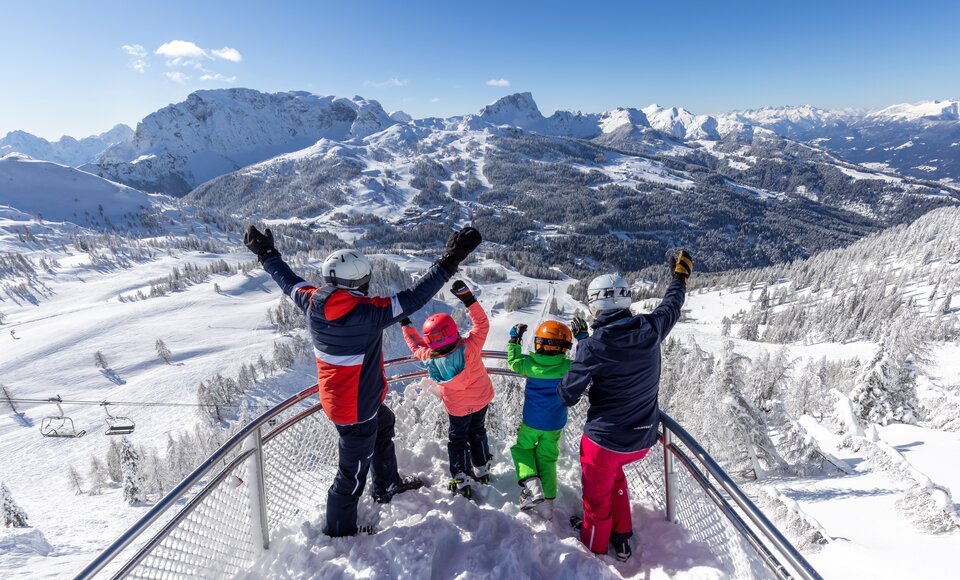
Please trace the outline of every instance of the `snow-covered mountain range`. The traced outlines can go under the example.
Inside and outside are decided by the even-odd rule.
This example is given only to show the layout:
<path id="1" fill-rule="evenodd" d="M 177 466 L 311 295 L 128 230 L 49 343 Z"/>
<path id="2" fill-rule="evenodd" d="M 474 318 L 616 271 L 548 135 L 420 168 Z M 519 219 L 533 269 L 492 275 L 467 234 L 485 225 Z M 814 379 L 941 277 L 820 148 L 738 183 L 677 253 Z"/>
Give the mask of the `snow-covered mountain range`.
<path id="1" fill-rule="evenodd" d="M 120 124 L 101 134 L 77 139 L 66 135 L 55 142 L 21 131 L 12 131 L 0 139 L 0 157 L 10 153 L 20 153 L 36 159 L 44 160 L 75 167 L 96 161 L 109 147 L 130 139 L 134 131 L 124 124 Z"/>
<path id="2" fill-rule="evenodd" d="M 765 127 L 787 137 L 817 144 L 850 161 L 880 169 L 897 171 L 901 175 L 933 180 L 945 180 L 960 184 L 960 100 L 936 100 L 910 104 L 900 104 L 872 111 L 836 110 L 825 110 L 807 106 L 770 108 L 726 114 L 720 117 Z"/>
<path id="3" fill-rule="evenodd" d="M 884 160 L 859 165 L 847 159 L 861 150 L 847 142 L 898 138 L 893 132 L 910 129 L 943 136 L 957 130 L 956 103 L 898 106 L 869 114 L 798 107 L 708 116 L 675 107 L 618 108 L 604 113 L 557 112 L 545 117 L 529 92 L 508 95 L 470 115 L 416 120 L 401 112 L 388 114 L 378 102 L 293 92 L 269 94 L 247 89 L 203 90 L 145 117 L 132 138 L 114 145 L 82 169 L 141 190 L 181 196 L 225 211 L 272 219 L 308 219 L 338 232 L 361 227 L 364 238 L 373 245 L 441 243 L 450 225 L 468 217 L 483 225 L 504 251 L 532 251 L 567 269 L 607 263 L 623 270 L 635 270 L 660 261 L 671 249 L 682 245 L 700 252 L 705 269 L 735 268 L 748 255 L 753 265 L 770 264 L 849 244 L 872 230 L 912 219 L 935 207 L 959 203 L 960 187 L 897 173 L 894 163 L 926 149 L 937 150 L 939 171 L 949 171 L 951 146 L 921 142 L 885 147 Z M 848 132 L 857 126 L 859 138 L 823 137 L 824 132 Z M 581 257 L 572 262 L 570 248 L 575 245 Z M 871 133 L 868 127 L 885 128 L 883 135 Z"/>

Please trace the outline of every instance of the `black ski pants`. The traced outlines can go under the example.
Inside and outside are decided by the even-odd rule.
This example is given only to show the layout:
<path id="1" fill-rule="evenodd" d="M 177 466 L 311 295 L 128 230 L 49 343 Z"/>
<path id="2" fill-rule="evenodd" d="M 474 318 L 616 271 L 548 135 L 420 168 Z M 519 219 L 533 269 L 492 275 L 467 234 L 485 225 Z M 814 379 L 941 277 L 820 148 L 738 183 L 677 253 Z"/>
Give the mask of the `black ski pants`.
<path id="1" fill-rule="evenodd" d="M 485 419 L 488 407 L 486 406 L 480 410 L 464 416 L 449 416 L 448 450 L 451 474 L 455 475 L 461 472 L 473 476 L 473 466 L 481 466 L 487 463 L 493 456 L 490 452 L 485 424 Z"/>
<path id="2" fill-rule="evenodd" d="M 364 489 L 368 471 L 372 471 L 373 495 L 385 495 L 390 488 L 400 484 L 393 438 L 395 431 L 395 414 L 385 405 L 381 404 L 375 417 L 362 423 L 336 426 L 339 436 L 339 469 L 328 492 L 325 534 L 333 537 L 355 535 L 357 531 L 357 506 Z"/>

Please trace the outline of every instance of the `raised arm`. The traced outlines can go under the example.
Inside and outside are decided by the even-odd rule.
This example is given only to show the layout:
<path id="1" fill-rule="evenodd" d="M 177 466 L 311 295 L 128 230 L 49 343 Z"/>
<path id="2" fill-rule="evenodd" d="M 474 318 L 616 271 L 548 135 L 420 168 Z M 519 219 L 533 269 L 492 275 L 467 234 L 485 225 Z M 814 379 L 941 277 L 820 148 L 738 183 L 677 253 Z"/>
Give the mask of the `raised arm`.
<path id="1" fill-rule="evenodd" d="M 429 350 L 426 344 L 420 335 L 413 326 L 409 318 L 403 318 L 401 322 L 403 338 L 414 357 L 422 361 L 429 358 Z"/>
<path id="2" fill-rule="evenodd" d="M 296 274 L 282 259 L 280 252 L 276 250 L 271 230 L 267 228 L 263 233 L 259 232 L 255 226 L 251 225 L 246 232 L 244 240 L 246 247 L 256 254 L 262 266 L 271 276 L 284 293 L 288 295 L 301 310 L 305 312 L 316 289 L 315 287 Z"/>
<path id="3" fill-rule="evenodd" d="M 517 324 L 512 327 L 510 331 L 510 338 L 507 345 L 507 357 L 508 367 L 513 371 L 524 376 L 528 376 L 529 366 L 529 356 L 523 355 L 521 346 L 523 335 L 527 329 L 527 324 Z"/>
<path id="4" fill-rule="evenodd" d="M 596 364 L 589 347 L 590 340 L 579 343 L 576 354 L 569 371 L 558 386 L 557 393 L 562 403 L 566 406 L 573 406 L 578 402 L 591 383 L 593 372 L 593 368 Z"/>
<path id="5" fill-rule="evenodd" d="M 651 313 L 645 315 L 657 334 L 658 342 L 662 342 L 665 337 L 679 320 L 682 306 L 685 300 L 686 282 L 693 269 L 693 261 L 691 255 L 684 250 L 680 250 L 676 258 L 672 259 L 672 274 L 674 279 L 669 285 L 662 301 Z"/>
<path id="6" fill-rule="evenodd" d="M 457 270 L 459 264 L 483 241 L 480 233 L 472 227 L 466 227 L 452 234 L 447 243 L 445 253 L 412 288 L 403 291 L 387 299 L 390 303 L 389 311 L 385 307 L 379 312 L 378 325 L 382 328 L 414 313 L 421 308 L 432 298 Z"/>

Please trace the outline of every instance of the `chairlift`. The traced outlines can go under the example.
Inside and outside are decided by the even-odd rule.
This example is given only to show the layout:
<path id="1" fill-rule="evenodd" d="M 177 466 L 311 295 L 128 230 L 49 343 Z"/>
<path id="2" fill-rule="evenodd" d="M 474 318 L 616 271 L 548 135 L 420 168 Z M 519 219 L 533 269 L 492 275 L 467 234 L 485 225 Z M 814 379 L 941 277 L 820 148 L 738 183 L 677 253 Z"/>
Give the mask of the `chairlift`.
<path id="1" fill-rule="evenodd" d="M 61 404 L 62 400 L 58 394 L 56 397 L 47 399 L 48 401 L 56 404 L 58 408 L 58 415 L 54 416 L 47 416 L 42 419 L 40 430 L 43 436 L 48 437 L 79 438 L 86 434 L 85 430 L 77 430 L 72 419 L 64 415 Z"/>
<path id="2" fill-rule="evenodd" d="M 132 433 L 135 428 L 135 423 L 131 418 L 123 416 L 114 416 L 110 414 L 108 407 L 111 403 L 107 402 L 100 403 L 107 416 L 105 420 L 107 426 L 106 435 L 127 435 Z"/>

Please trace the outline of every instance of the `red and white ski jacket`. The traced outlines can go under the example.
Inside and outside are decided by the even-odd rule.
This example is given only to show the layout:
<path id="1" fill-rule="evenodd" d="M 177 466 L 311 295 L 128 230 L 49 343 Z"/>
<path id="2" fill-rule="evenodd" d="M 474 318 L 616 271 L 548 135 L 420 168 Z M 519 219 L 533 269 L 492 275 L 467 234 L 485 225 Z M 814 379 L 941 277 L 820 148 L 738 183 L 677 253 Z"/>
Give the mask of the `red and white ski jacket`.
<path id="1" fill-rule="evenodd" d="M 374 417 L 387 392 L 387 383 L 383 365 L 382 338 L 383 329 L 423 307 L 449 279 L 448 273 L 436 264 L 409 289 L 388 297 L 372 297 L 326 285 L 318 288 L 309 284 L 291 270 L 281 257 L 277 256 L 264 261 L 263 267 L 286 294 L 306 313 L 317 363 L 320 401 L 325 413 L 335 424 L 346 425 L 364 422 Z"/>

